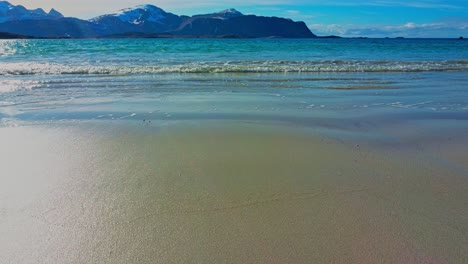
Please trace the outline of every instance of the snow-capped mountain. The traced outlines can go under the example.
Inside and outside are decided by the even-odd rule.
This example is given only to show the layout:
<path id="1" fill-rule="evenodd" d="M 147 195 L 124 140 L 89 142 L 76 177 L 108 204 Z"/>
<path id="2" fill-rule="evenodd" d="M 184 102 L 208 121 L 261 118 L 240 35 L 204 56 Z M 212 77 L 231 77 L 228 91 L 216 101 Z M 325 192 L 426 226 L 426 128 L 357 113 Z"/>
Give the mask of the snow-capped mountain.
<path id="1" fill-rule="evenodd" d="M 65 17 L 53 8 L 48 14 L 42 9 L 29 10 L 22 6 L 15 6 L 5 1 L 0 1 L 0 32 L 26 36 L 46 38 L 64 38 L 115 37 L 245 37 L 249 38 L 264 37 L 308 38 L 315 37 L 303 22 L 295 22 L 289 19 L 274 17 L 266 17 L 251 15 L 245 15 L 234 9 L 228 9 L 214 13 L 190 16 L 179 16 L 165 11 L 158 7 L 148 4 L 120 10 L 114 13 L 99 16 L 89 20 L 84 20 L 76 18 Z"/>
<path id="2" fill-rule="evenodd" d="M 243 14 L 235 9 L 234 8 L 230 8 L 230 9 L 223 10 L 219 12 L 215 13 L 225 18 L 230 18 L 234 17 L 243 16 Z"/>
<path id="3" fill-rule="evenodd" d="M 89 21 L 97 22 L 108 17 L 114 17 L 119 19 L 120 21 L 138 25 L 146 22 L 161 23 L 165 20 L 168 14 L 162 9 L 152 5 L 140 5 L 133 8 L 128 8 L 120 10 L 115 13 L 101 16 L 92 19 Z"/>
<path id="4" fill-rule="evenodd" d="M 228 9 L 217 12 L 217 14 L 222 14 L 226 17 L 231 17 L 240 16 L 244 15 L 242 13 L 233 8 L 229 8 L 231 9 Z"/>
<path id="5" fill-rule="evenodd" d="M 27 9 L 23 6 L 19 5 L 15 6 L 6 1 L 0 1 L 0 23 L 7 22 L 7 21 L 26 20 L 50 19 L 63 18 L 63 15 L 54 9 L 51 9 L 49 13 L 47 13 L 41 8 L 30 10 Z"/>
<path id="6" fill-rule="evenodd" d="M 157 33 L 170 31 L 178 27 L 182 23 L 183 17 L 180 17 L 171 13 L 166 12 L 161 8 L 148 4 L 146 5 L 140 5 L 132 8 L 128 8 L 120 10 L 115 13 L 103 15 L 91 19 L 88 21 L 101 25 L 113 34 L 117 33 L 132 32 L 157 32 Z"/>
<path id="7" fill-rule="evenodd" d="M 198 15 L 192 16 L 195 17 L 206 17 L 222 19 L 227 19 L 241 16 L 245 16 L 242 13 L 233 8 L 231 8 L 229 9 L 223 10 L 215 13 Z"/>

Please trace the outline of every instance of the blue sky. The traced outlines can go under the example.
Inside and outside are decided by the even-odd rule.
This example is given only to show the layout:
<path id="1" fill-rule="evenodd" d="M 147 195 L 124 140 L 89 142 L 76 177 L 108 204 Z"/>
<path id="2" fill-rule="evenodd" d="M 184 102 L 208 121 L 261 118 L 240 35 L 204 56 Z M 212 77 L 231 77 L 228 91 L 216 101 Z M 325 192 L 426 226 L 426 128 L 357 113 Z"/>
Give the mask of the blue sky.
<path id="1" fill-rule="evenodd" d="M 218 0 L 201 0 L 197 1 L 179 0 L 43 0 L 9 0 L 13 4 L 21 4 L 29 9 L 41 7 L 48 10 L 53 7 L 67 16 L 73 16 L 81 18 L 90 18 L 101 14 L 110 13 L 122 8 L 134 6 L 140 4 L 152 4 L 160 7 L 167 11 L 180 15 L 190 15 L 202 13 L 208 13 L 232 7 L 246 14 L 254 13 L 258 15 L 288 17 L 292 19 L 306 22 L 313 32 L 319 35 L 336 35 L 354 37 L 360 36 L 373 37 L 454 37 L 463 36 L 468 37 L 468 0 L 328 0 L 267 0 L 263 1 L 241 0 L 232 1 Z"/>

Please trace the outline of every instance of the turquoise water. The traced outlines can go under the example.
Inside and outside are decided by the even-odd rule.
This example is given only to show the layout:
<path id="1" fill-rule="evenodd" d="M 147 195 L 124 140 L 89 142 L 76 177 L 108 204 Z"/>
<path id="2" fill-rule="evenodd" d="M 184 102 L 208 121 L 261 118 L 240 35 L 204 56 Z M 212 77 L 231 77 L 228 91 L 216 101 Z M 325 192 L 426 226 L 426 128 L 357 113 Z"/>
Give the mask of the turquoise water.
<path id="1" fill-rule="evenodd" d="M 277 39 L 255 39 L 251 40 L 215 39 L 127 39 L 107 40 L 26 40 L 4 41 L 0 43 L 1 64 L 0 75 L 59 74 L 104 74 L 179 73 L 248 72 L 387 72 L 468 70 L 468 42 L 456 40 L 438 40 L 352 39 L 309 39 L 299 40 Z"/>
<path id="2" fill-rule="evenodd" d="M 2 126 L 34 121 L 121 119 L 150 120 L 221 119 L 283 121 L 305 123 L 320 119 L 348 121 L 365 117 L 376 121 L 393 116 L 425 118 L 432 117 L 467 120 L 468 106 L 468 41 L 436 39 L 309 39 L 299 40 L 277 39 L 116 39 L 100 40 L 6 40 L 0 42 L 0 115 Z"/>

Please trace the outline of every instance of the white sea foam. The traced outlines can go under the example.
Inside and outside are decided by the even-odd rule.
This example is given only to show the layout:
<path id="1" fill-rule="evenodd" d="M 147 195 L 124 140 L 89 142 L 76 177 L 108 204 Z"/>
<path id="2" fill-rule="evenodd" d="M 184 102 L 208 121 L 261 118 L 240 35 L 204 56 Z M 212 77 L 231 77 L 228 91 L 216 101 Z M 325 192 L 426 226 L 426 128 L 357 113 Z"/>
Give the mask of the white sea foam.
<path id="1" fill-rule="evenodd" d="M 0 57 L 5 57 L 10 56 L 16 53 L 17 50 L 14 44 L 16 43 L 16 40 L 0 40 Z"/>
<path id="2" fill-rule="evenodd" d="M 0 127 L 17 127 L 21 125 L 21 121 L 18 120 L 13 118 L 0 118 Z"/>
<path id="3" fill-rule="evenodd" d="M 64 75 L 68 74 L 99 75 L 118 75 L 141 74 L 176 73 L 290 73 L 313 72 L 413 72 L 436 71 L 468 71 L 468 61 L 461 60 L 455 61 L 420 61 L 416 62 L 408 61 L 351 61 L 333 60 L 331 61 L 244 61 L 222 62 L 196 62 L 183 64 L 167 65 L 140 65 L 136 66 L 108 65 L 75 65 L 55 63 L 37 62 L 4 62 L 0 63 L 0 75 Z"/>
<path id="4" fill-rule="evenodd" d="M 21 90 L 30 90 L 38 86 L 41 84 L 37 81 L 14 80 L 0 80 L 0 93 L 11 92 Z"/>

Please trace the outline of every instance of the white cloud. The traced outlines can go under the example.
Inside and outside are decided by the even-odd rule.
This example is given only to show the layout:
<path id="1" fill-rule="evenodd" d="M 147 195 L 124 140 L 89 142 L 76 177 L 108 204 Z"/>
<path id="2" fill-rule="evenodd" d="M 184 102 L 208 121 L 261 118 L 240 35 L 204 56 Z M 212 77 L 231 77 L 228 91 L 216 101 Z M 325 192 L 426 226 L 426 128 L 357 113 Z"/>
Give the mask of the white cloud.
<path id="1" fill-rule="evenodd" d="M 403 24 L 403 28 L 414 28 L 418 26 L 416 24 L 412 22 L 410 22 L 406 23 L 404 26 Z"/>
<path id="2" fill-rule="evenodd" d="M 341 25 L 335 24 L 309 24 L 308 26 L 314 34 L 321 36 L 334 35 L 341 36 L 345 36 L 347 31 L 346 27 Z"/>
<path id="3" fill-rule="evenodd" d="M 456 23 L 450 22 L 438 22 L 422 24 L 418 24 L 413 22 L 408 22 L 401 25 L 382 25 L 378 26 L 346 25 L 341 25 L 331 24 L 327 25 L 321 24 L 312 24 L 308 26 L 316 35 L 337 35 L 345 37 L 407 37 L 424 38 L 439 37 L 454 38 L 460 36 L 460 32 L 466 32 L 468 29 L 468 21 L 463 21 L 457 20 Z"/>
<path id="4" fill-rule="evenodd" d="M 287 10 L 286 12 L 289 14 L 293 15 L 297 15 L 300 14 L 300 11 L 296 10 Z"/>

